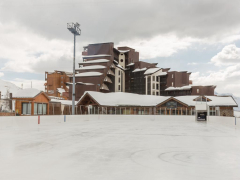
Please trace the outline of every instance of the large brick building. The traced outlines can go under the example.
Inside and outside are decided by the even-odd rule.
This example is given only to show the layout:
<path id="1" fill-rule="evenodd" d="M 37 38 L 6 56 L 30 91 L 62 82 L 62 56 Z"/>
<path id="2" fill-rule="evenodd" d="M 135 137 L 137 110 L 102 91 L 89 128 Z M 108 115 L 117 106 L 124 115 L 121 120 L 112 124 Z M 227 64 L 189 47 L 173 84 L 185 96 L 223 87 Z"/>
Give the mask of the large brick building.
<path id="1" fill-rule="evenodd" d="M 139 61 L 139 52 L 136 52 L 135 49 L 128 47 L 121 47 L 115 48 L 114 43 L 111 42 L 107 43 L 90 44 L 84 47 L 84 51 L 82 52 L 83 58 L 83 62 L 80 62 L 75 74 L 76 80 L 76 101 L 82 96 L 85 91 L 112 92 L 124 92 L 161 96 L 197 95 L 214 95 L 214 90 L 216 86 L 193 86 L 191 81 L 189 78 L 191 73 L 186 71 L 170 71 L 170 68 L 161 68 L 157 67 L 157 63 L 150 63 Z M 72 76 L 70 76 L 70 81 L 65 84 L 69 85 L 69 99 L 71 99 L 72 89 Z"/>

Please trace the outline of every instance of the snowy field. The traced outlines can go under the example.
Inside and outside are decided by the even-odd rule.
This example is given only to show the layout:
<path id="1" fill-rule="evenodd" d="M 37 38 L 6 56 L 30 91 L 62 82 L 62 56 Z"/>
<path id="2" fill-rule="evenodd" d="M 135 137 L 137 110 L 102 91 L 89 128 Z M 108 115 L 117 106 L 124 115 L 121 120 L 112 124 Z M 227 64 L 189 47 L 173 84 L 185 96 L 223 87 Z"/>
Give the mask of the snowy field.
<path id="1" fill-rule="evenodd" d="M 196 122 L 193 116 L 109 116 L 67 116 L 66 122 L 63 121 L 63 116 L 49 116 L 41 117 L 41 124 L 37 125 L 37 117 L 0 117 L 0 180 L 7 180 L 114 180 L 214 180 L 235 180 L 240 179 L 240 119 L 237 119 L 238 126 L 234 126 L 235 122 L 234 118 L 214 117 L 210 117 L 209 122 Z"/>

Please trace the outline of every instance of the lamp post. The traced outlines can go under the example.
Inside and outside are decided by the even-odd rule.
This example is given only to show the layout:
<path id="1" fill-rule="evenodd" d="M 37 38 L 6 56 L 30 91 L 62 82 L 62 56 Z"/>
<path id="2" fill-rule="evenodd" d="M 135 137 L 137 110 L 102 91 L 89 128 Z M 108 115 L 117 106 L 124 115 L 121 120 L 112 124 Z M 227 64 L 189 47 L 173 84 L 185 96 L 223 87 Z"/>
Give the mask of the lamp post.
<path id="1" fill-rule="evenodd" d="M 72 115 L 76 114 L 75 113 L 75 46 L 76 36 L 81 34 L 81 31 L 79 27 L 81 25 L 77 23 L 67 23 L 67 28 L 72 34 L 73 32 L 74 38 L 74 45 L 73 60 L 73 78 L 72 93 Z"/>

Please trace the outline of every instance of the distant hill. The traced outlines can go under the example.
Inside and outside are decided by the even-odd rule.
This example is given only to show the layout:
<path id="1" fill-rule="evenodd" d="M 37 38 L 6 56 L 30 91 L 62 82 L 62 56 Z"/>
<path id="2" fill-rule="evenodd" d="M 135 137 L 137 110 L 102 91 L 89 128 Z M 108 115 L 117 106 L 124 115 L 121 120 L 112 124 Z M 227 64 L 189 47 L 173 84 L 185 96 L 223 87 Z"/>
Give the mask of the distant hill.
<path id="1" fill-rule="evenodd" d="M 9 89 L 9 92 L 14 94 L 15 93 L 20 89 L 21 89 L 21 88 L 10 82 L 4 81 L 0 79 L 0 89 L 2 97 L 0 98 L 6 98 L 7 92 Z"/>

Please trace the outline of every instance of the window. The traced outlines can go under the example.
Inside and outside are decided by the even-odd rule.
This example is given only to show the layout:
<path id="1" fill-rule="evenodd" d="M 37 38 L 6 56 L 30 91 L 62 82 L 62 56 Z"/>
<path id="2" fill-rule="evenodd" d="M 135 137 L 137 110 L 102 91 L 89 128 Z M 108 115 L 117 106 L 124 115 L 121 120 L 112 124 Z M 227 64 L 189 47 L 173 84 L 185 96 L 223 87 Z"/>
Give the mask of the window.
<path id="1" fill-rule="evenodd" d="M 153 81 L 155 81 L 155 76 L 152 77 Z"/>
<path id="2" fill-rule="evenodd" d="M 197 89 L 197 93 L 199 93 L 199 89 Z"/>
<path id="3" fill-rule="evenodd" d="M 152 94 L 155 95 L 155 94 L 154 90 Z"/>
<path id="4" fill-rule="evenodd" d="M 172 79 L 174 77 L 173 73 L 172 75 Z"/>
<path id="5" fill-rule="evenodd" d="M 159 77 L 157 75 L 156 80 L 158 83 L 159 81 Z"/>
<path id="6" fill-rule="evenodd" d="M 121 54 L 122 56 L 124 55 L 122 54 Z"/>
<path id="7" fill-rule="evenodd" d="M 121 86 L 119 84 L 118 88 L 119 92 L 121 90 Z"/>
<path id="8" fill-rule="evenodd" d="M 118 74 L 120 75 L 121 73 L 120 69 Z"/>
<path id="9" fill-rule="evenodd" d="M 154 90 L 155 88 L 155 84 L 154 82 L 152 87 L 153 87 Z"/>
<path id="10" fill-rule="evenodd" d="M 156 92 L 156 95 L 159 95 L 159 92 Z"/>
<path id="11" fill-rule="evenodd" d="M 119 81 L 118 81 L 120 84 L 121 80 L 119 76 Z"/>
<path id="12" fill-rule="evenodd" d="M 63 77 L 60 78 L 63 79 Z"/>
<path id="13" fill-rule="evenodd" d="M 63 88 L 63 86 L 60 87 Z"/>
<path id="14" fill-rule="evenodd" d="M 174 86 L 174 83 L 172 81 L 172 86 Z"/>
<path id="15" fill-rule="evenodd" d="M 37 108 L 38 106 L 38 114 L 42 114 L 42 104 L 38 104 Z"/>
<path id="16" fill-rule="evenodd" d="M 158 91 L 159 87 L 159 84 L 156 84 L 156 88 Z"/>
<path id="17" fill-rule="evenodd" d="M 34 115 L 46 115 L 47 113 L 47 104 L 38 103 L 34 103 Z"/>
<path id="18" fill-rule="evenodd" d="M 60 82 L 63 83 L 63 81 Z"/>
<path id="19" fill-rule="evenodd" d="M 22 103 L 22 114 L 25 115 L 31 115 L 31 103 Z"/>
<path id="20" fill-rule="evenodd" d="M 121 59 L 121 62 L 123 62 L 123 59 Z"/>

